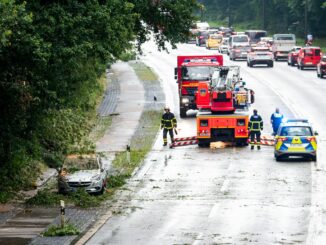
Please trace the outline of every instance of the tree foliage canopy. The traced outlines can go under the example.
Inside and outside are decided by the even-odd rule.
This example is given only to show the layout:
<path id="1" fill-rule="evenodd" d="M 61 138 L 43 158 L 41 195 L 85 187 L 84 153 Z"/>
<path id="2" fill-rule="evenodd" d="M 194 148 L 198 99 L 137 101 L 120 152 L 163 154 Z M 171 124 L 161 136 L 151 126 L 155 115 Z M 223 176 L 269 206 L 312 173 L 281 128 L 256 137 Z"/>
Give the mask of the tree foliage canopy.
<path id="1" fill-rule="evenodd" d="M 62 156 L 70 151 L 88 131 L 90 127 L 87 122 L 87 113 L 95 107 L 97 98 L 101 95 L 102 89 L 97 80 L 104 71 L 107 65 L 112 62 L 124 52 L 132 47 L 132 43 L 137 40 L 139 45 L 145 42 L 152 32 L 159 48 L 165 48 L 165 41 L 174 44 L 187 38 L 189 28 L 194 19 L 194 14 L 197 4 L 195 0 L 63 0 L 35 0 L 31 1 L 13 0 L 1 0 L 0 5 L 1 20 L 0 26 L 0 169 L 3 174 L 0 179 L 6 175 L 7 180 L 17 178 L 22 168 L 33 159 L 51 159 L 55 162 Z"/>
<path id="2" fill-rule="evenodd" d="M 308 25 L 308 32 L 312 33 L 314 36 L 325 37 L 326 33 L 325 23 L 326 23 L 326 0 L 307 0 L 305 1 L 299 0 L 231 0 L 227 1 L 223 0 L 199 0 L 207 7 L 206 18 L 213 21 L 221 21 L 228 24 L 229 17 L 231 25 L 237 25 L 246 28 L 262 29 L 264 28 L 271 32 L 292 32 L 302 37 L 304 36 L 305 18 L 305 4 L 307 1 Z"/>

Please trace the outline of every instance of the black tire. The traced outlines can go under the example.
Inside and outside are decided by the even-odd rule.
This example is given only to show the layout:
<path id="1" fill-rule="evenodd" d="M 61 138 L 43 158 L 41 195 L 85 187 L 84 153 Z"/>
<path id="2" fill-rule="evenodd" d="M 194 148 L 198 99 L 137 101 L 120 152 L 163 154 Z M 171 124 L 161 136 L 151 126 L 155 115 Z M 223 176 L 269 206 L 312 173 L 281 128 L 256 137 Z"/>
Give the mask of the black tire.
<path id="1" fill-rule="evenodd" d="M 297 69 L 300 69 L 300 66 L 298 62 L 297 67 Z"/>
<path id="2" fill-rule="evenodd" d="M 291 60 L 291 65 L 292 67 L 296 65 L 295 64 L 293 60 Z"/>
<path id="3" fill-rule="evenodd" d="M 247 65 L 249 68 L 249 62 L 247 60 Z"/>
<path id="4" fill-rule="evenodd" d="M 281 161 L 281 157 L 277 156 L 275 156 L 275 160 L 278 162 Z"/>
<path id="5" fill-rule="evenodd" d="M 186 111 L 187 113 L 187 109 L 183 108 L 180 108 L 180 116 L 181 118 L 185 118 L 187 116 Z"/>
<path id="6" fill-rule="evenodd" d="M 321 73 L 320 75 L 317 71 L 317 76 L 318 78 L 322 78 Z"/>
<path id="7" fill-rule="evenodd" d="M 313 156 L 312 158 L 311 156 L 311 160 L 315 162 L 317 161 L 317 156 Z"/>
<path id="8" fill-rule="evenodd" d="M 235 141 L 235 145 L 238 146 L 248 146 L 249 145 L 248 140 L 249 139 L 239 139 Z"/>
<path id="9" fill-rule="evenodd" d="M 300 65 L 300 69 L 303 70 L 304 70 L 304 66 L 302 65 Z"/>
<path id="10" fill-rule="evenodd" d="M 276 55 L 275 57 L 275 61 L 278 61 L 278 59 Z"/>
<path id="11" fill-rule="evenodd" d="M 200 140 L 199 138 L 198 142 L 198 146 L 201 147 L 209 147 L 210 146 L 210 142 L 207 140 Z"/>
<path id="12" fill-rule="evenodd" d="M 274 65 L 274 63 L 272 62 L 268 65 L 271 67 L 275 66 Z"/>
<path id="13" fill-rule="evenodd" d="M 250 61 L 249 64 L 250 67 L 253 67 L 253 62 Z"/>

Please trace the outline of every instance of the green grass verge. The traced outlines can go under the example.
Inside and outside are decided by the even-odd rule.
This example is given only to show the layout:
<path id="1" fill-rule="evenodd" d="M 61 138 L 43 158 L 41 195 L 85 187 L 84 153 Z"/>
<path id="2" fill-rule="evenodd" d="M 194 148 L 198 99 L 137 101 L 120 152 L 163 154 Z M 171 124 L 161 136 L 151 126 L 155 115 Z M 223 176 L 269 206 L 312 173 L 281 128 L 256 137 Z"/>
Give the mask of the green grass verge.
<path id="1" fill-rule="evenodd" d="M 96 142 L 97 141 L 103 137 L 106 131 L 110 126 L 112 122 L 112 117 L 110 116 L 103 117 L 97 116 L 97 121 L 96 119 L 95 125 L 92 130 L 89 137 L 92 142 Z"/>
<path id="2" fill-rule="evenodd" d="M 77 235 L 80 233 L 78 229 L 73 225 L 69 223 L 66 223 L 63 228 L 59 225 L 54 225 L 50 226 L 48 230 L 43 233 L 41 234 L 46 237 L 63 236 L 73 235 Z"/>
<path id="3" fill-rule="evenodd" d="M 133 137 L 131 141 L 130 164 L 128 161 L 127 152 L 122 152 L 117 154 L 113 162 L 113 166 L 117 169 L 123 174 L 127 176 L 132 174 L 135 168 L 139 166 L 139 165 L 144 159 L 146 155 L 151 149 L 157 134 L 159 127 L 162 113 L 158 111 L 144 111 L 141 119 L 140 126 L 141 124 L 146 131 L 142 134 L 138 134 Z"/>
<path id="4" fill-rule="evenodd" d="M 326 54 L 326 38 L 315 38 L 313 42 L 313 46 L 317 46 L 321 48 L 324 54 L 325 52 Z M 301 38 L 297 38 L 297 45 L 302 46 L 306 45 L 305 44 L 305 40 Z"/>
<path id="5" fill-rule="evenodd" d="M 32 206 L 43 206 L 50 207 L 59 206 L 61 200 L 65 201 L 66 205 L 71 205 L 82 208 L 87 208 L 96 207 L 100 206 L 103 201 L 109 199 L 112 195 L 112 189 L 106 192 L 102 195 L 96 195 L 98 196 L 88 194 L 85 190 L 79 189 L 75 192 L 70 193 L 65 195 L 59 193 L 52 188 L 46 188 L 46 189 L 39 191 L 37 195 L 27 200 L 25 204 Z"/>
<path id="6" fill-rule="evenodd" d="M 158 80 L 158 79 L 157 75 L 153 72 L 151 68 L 145 65 L 144 63 L 140 62 L 133 62 L 129 64 L 133 67 L 137 75 L 140 80 L 150 82 L 148 81 L 157 82 Z"/>

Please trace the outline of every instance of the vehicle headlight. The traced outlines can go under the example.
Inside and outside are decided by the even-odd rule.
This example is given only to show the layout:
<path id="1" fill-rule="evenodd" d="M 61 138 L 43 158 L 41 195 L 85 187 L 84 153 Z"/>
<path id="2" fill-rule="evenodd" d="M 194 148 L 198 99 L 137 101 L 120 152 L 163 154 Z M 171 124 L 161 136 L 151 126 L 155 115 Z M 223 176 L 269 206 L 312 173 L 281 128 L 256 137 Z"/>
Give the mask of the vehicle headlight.
<path id="1" fill-rule="evenodd" d="M 189 103 L 189 98 L 182 98 L 181 102 L 183 103 L 181 104 L 185 104 Z"/>
<path id="2" fill-rule="evenodd" d="M 99 176 L 95 176 L 92 178 L 92 182 L 95 183 L 99 182 L 101 179 L 101 177 Z"/>

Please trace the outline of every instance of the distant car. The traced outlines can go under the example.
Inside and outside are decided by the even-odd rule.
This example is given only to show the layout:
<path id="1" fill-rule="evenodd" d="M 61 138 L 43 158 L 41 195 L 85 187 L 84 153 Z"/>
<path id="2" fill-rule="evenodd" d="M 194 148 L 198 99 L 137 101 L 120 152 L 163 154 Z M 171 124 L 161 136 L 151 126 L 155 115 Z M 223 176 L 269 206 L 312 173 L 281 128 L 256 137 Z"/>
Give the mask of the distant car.
<path id="1" fill-rule="evenodd" d="M 227 38 L 223 38 L 222 43 L 219 47 L 219 52 L 222 53 L 228 53 L 228 47 L 229 47 L 228 43 L 229 39 Z"/>
<path id="2" fill-rule="evenodd" d="M 258 65 L 265 64 L 269 67 L 273 67 L 273 54 L 269 49 L 268 47 L 252 47 L 251 53 L 250 51 L 248 54 L 247 60 L 247 64 L 249 67 L 253 67 L 254 65 Z"/>
<path id="3" fill-rule="evenodd" d="M 105 190 L 106 186 L 107 176 L 108 172 L 99 156 L 92 156 L 88 158 L 71 160 L 64 164 L 59 174 L 58 181 L 58 189 L 59 193 L 65 194 L 76 191 L 79 189 L 83 189 L 90 194 L 103 194 Z"/>
<path id="4" fill-rule="evenodd" d="M 206 48 L 209 49 L 218 49 L 222 42 L 223 38 L 224 37 L 220 34 L 209 34 L 209 36 L 206 42 Z"/>
<path id="5" fill-rule="evenodd" d="M 316 162 L 317 159 L 317 141 L 316 137 L 318 133 L 313 131 L 312 127 L 309 122 L 305 119 L 291 119 L 281 124 L 275 137 L 274 154 L 276 161 L 293 156 L 309 158 Z"/>
<path id="6" fill-rule="evenodd" d="M 321 51 L 320 47 L 303 47 L 299 52 L 298 57 L 297 64 L 298 62 L 297 68 L 302 70 L 307 67 L 316 67 L 319 62 L 320 62 L 321 58 Z"/>
<path id="7" fill-rule="evenodd" d="M 290 51 L 288 54 L 288 62 L 287 60 L 288 65 L 289 65 L 293 66 L 297 64 L 298 54 L 299 56 L 299 51 L 300 51 L 302 47 L 298 46 L 294 46 Z"/>
<path id="8" fill-rule="evenodd" d="M 323 78 L 324 75 L 326 75 L 326 55 L 324 55 L 321 60 L 317 65 L 317 77 Z"/>
<path id="9" fill-rule="evenodd" d="M 249 45 L 247 46 L 234 46 L 229 50 L 229 54 L 230 60 L 237 60 L 241 59 L 246 60 L 247 58 L 248 53 L 250 50 L 251 49 Z"/>
<path id="10" fill-rule="evenodd" d="M 209 35 L 209 31 L 207 30 L 203 31 L 199 31 L 199 32 L 196 37 L 196 45 L 199 46 L 205 46 L 206 44 L 206 40 L 207 40 Z"/>

